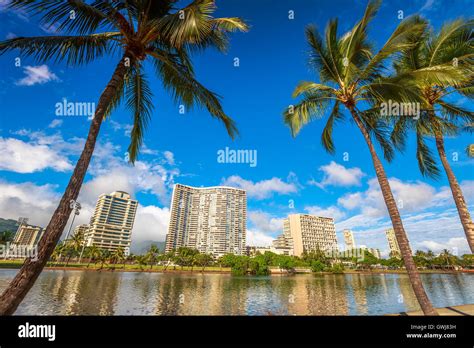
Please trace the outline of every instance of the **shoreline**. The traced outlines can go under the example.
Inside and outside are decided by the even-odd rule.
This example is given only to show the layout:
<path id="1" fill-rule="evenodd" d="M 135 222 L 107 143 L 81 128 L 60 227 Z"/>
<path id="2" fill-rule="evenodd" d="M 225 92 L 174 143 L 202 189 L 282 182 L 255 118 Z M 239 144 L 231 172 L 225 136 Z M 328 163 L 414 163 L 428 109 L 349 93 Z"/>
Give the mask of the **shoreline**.
<path id="1" fill-rule="evenodd" d="M 164 271 L 162 268 L 143 268 L 143 269 L 119 266 L 115 268 L 107 266 L 103 268 L 81 266 L 83 267 L 73 266 L 45 266 L 44 270 L 82 271 L 109 272 L 125 272 L 138 273 L 142 272 L 146 273 L 181 274 L 231 274 L 230 268 L 224 268 L 206 269 L 202 270 L 198 268 L 191 269 L 176 269 L 170 268 Z M 311 272 L 308 268 L 308 270 L 290 273 L 276 269 L 271 269 L 269 276 L 301 274 L 312 275 L 333 275 L 356 274 L 368 275 L 385 274 L 407 274 L 406 270 L 347 270 L 342 273 L 322 272 Z M 419 274 L 474 274 L 474 270 L 419 270 Z M 8 263 L 0 261 L 0 269 L 18 269 L 21 267 L 22 263 Z M 153 266 L 157 267 L 161 266 Z"/>

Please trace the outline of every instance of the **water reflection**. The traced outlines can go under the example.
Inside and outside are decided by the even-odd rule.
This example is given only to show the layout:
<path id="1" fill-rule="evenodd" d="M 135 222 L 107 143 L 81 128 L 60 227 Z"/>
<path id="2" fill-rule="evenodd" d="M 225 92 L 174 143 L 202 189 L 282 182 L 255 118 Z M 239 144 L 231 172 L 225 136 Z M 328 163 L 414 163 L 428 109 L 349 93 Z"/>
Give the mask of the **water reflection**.
<path id="1" fill-rule="evenodd" d="M 169 274 L 131 272 L 127 273 L 103 271 L 44 271 L 16 313 L 44 315 L 58 314 L 73 315 L 265 315 L 376 315 L 419 309 L 407 276 L 394 274 L 301 275 L 292 276 L 236 277 L 225 274 Z M 423 274 L 422 278 L 428 294 L 437 307 L 474 303 L 474 275 L 462 274 Z M 4 289 L 14 275 L 16 270 L 0 270 L 0 290 Z"/>

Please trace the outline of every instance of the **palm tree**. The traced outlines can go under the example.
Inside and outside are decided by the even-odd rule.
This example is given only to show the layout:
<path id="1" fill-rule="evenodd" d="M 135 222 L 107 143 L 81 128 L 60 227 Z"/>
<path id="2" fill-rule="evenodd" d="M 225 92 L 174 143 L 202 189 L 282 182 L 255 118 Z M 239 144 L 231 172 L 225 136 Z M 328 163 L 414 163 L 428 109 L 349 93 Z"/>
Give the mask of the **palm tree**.
<path id="1" fill-rule="evenodd" d="M 79 251 L 82 247 L 84 242 L 84 233 L 82 232 L 77 232 L 68 240 L 65 242 L 68 250 L 65 252 L 68 253 L 68 258 L 66 264 L 67 267 L 69 263 L 72 256 L 77 256 L 79 252 Z"/>
<path id="2" fill-rule="evenodd" d="M 77 0 L 61 1 L 46 0 L 34 1 L 12 0 L 10 7 L 41 17 L 40 22 L 69 34 L 38 37 L 17 37 L 0 43 L 0 54 L 17 49 L 23 56 L 31 56 L 41 61 L 64 61 L 71 66 L 88 63 L 107 54 L 116 56 L 120 52 L 120 57 L 110 80 L 99 99 L 84 148 L 61 200 L 49 223 L 39 244 L 38 261 L 27 260 L 0 297 L 0 315 L 12 314 L 33 285 L 53 251 L 62 233 L 71 212 L 70 201 L 76 200 L 93 153 L 102 122 L 121 101 L 125 101 L 132 114 L 134 122 L 128 151 L 130 162 L 134 163 L 137 158 L 146 127 L 153 111 L 152 93 L 144 73 L 144 64 L 147 59 L 155 66 L 158 77 L 176 100 L 189 109 L 196 105 L 205 107 L 212 116 L 223 122 L 232 139 L 238 133 L 233 120 L 224 113 L 217 95 L 207 89 L 196 80 L 189 52 L 213 46 L 223 51 L 227 48 L 229 32 L 248 30 L 247 25 L 238 18 L 214 18 L 215 7 L 214 0 L 195 0 L 183 8 L 175 8 L 176 0 L 166 0 L 86 1 Z M 67 13 L 75 13 L 75 20 L 70 19 Z"/>
<path id="3" fill-rule="evenodd" d="M 150 264 L 150 269 L 154 268 L 153 267 L 153 264 L 156 263 L 157 257 L 159 253 L 159 250 L 157 246 L 155 245 L 151 245 L 146 255 L 147 257 L 147 259 Z"/>
<path id="4" fill-rule="evenodd" d="M 94 261 L 95 264 L 96 262 L 96 260 L 101 257 L 100 256 L 101 251 L 100 250 L 97 246 L 93 245 L 86 249 L 86 254 L 89 260 L 88 261 L 87 266 L 88 268 L 91 261 Z"/>
<path id="5" fill-rule="evenodd" d="M 110 256 L 113 263 L 115 265 L 121 261 L 125 259 L 125 253 L 123 248 L 121 247 L 119 247 L 112 252 Z"/>
<path id="6" fill-rule="evenodd" d="M 437 314 L 427 296 L 414 262 L 409 244 L 393 194 L 382 163 L 377 154 L 372 137 L 382 146 L 386 160 L 392 159 L 393 149 L 390 145 L 386 130 L 380 118 L 371 113 L 360 112 L 357 106 L 360 102 L 374 106 L 388 100 L 411 102 L 417 96 L 409 89 L 380 76 L 387 58 L 411 46 L 408 39 L 421 35 L 426 24 L 417 17 L 411 17 L 401 22 L 381 49 L 372 55 L 371 45 L 367 38 L 367 26 L 376 13 L 381 1 L 369 1 L 363 17 L 346 36 L 338 37 L 338 20 L 331 20 L 327 26 L 324 40 L 312 25 L 306 27 L 306 36 L 311 49 L 310 63 L 319 74 L 321 83 L 309 82 L 301 82 L 294 91 L 293 97 L 303 96 L 302 100 L 295 105 L 291 105 L 285 112 L 284 121 L 290 128 L 295 137 L 303 126 L 318 117 L 322 117 L 332 104 L 332 110 L 322 134 L 322 144 L 328 152 L 333 153 L 335 149 L 332 138 L 333 125 L 345 118 L 340 109 L 342 105 L 349 110 L 351 117 L 361 132 L 370 152 L 377 177 L 392 223 L 413 290 L 424 313 L 432 315 Z"/>
<path id="7" fill-rule="evenodd" d="M 135 260 L 134 260 L 139 266 L 140 270 L 143 270 L 143 265 L 144 267 L 147 263 L 147 257 L 144 255 L 136 255 Z"/>
<path id="8" fill-rule="evenodd" d="M 415 120 L 407 117 L 403 117 L 396 121 L 392 137 L 393 143 L 403 149 L 408 128 L 415 129 L 417 140 L 417 148 L 416 155 L 421 173 L 426 176 L 438 178 L 440 173 L 432 153 L 425 141 L 427 137 L 434 137 L 438 154 L 447 176 L 452 194 L 471 252 L 474 253 L 474 226 L 463 193 L 446 156 L 444 141 L 444 135 L 453 135 L 474 122 L 474 113 L 462 107 L 448 101 L 448 96 L 454 93 L 471 98 L 474 98 L 474 87 L 472 83 L 474 79 L 473 67 L 474 55 L 474 20 L 465 20 L 459 19 L 444 24 L 438 33 L 427 30 L 422 40 L 418 40 L 412 48 L 403 52 L 397 60 L 394 65 L 400 79 L 415 85 L 422 102 L 420 118 Z M 433 68 L 438 71 L 432 75 Z"/>
<path id="9" fill-rule="evenodd" d="M 103 269 L 106 262 L 110 260 L 110 252 L 107 250 L 103 249 L 99 249 L 98 258 L 97 256 L 97 261 L 100 262 L 100 266 L 99 270 L 101 270 Z"/>

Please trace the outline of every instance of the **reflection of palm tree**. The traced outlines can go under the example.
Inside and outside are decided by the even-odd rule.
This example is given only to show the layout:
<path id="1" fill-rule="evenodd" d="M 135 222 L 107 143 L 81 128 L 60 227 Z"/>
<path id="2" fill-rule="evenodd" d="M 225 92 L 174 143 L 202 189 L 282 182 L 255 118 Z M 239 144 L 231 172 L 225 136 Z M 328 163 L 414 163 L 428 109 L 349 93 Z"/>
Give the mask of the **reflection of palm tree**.
<path id="1" fill-rule="evenodd" d="M 145 76 L 144 61 L 148 58 L 154 66 L 159 78 L 175 99 L 188 108 L 198 105 L 206 108 L 212 116 L 223 122 L 230 136 L 235 137 L 237 130 L 233 120 L 224 113 L 218 96 L 207 89 L 196 80 L 190 55 L 191 51 L 212 47 L 225 50 L 228 40 L 228 33 L 236 30 L 247 31 L 247 25 L 238 18 L 212 18 L 215 9 L 214 0 L 195 0 L 182 9 L 176 9 L 174 0 L 154 1 L 150 0 L 108 1 L 13 1 L 11 6 L 19 10 L 42 16 L 42 23 L 73 35 L 61 35 L 10 39 L 0 43 L 0 54 L 17 49 L 24 56 L 32 56 L 42 61 L 65 61 L 71 66 L 83 64 L 112 53 L 119 53 L 121 57 L 110 80 L 99 99 L 84 148 L 58 207 L 55 211 L 38 246 L 39 260 L 33 262 L 28 258 L 0 298 L 0 314 L 12 314 L 34 284 L 59 240 L 72 209 L 68 203 L 77 198 L 93 153 L 102 122 L 123 100 L 132 112 L 134 121 L 128 153 L 130 162 L 135 162 L 153 109 L 151 89 Z M 75 14 L 75 21 L 63 15 L 70 12 Z M 98 33 L 101 28 L 108 31 Z"/>
<path id="2" fill-rule="evenodd" d="M 403 149 L 408 128 L 415 129 L 417 138 L 417 159 L 421 174 L 437 178 L 440 172 L 429 148 L 425 142 L 426 137 L 434 137 L 439 157 L 446 173 L 458 213 L 471 250 L 474 254 L 474 226 L 463 193 L 446 156 L 444 137 L 455 134 L 474 121 L 474 113 L 460 106 L 449 102 L 450 95 L 456 92 L 463 96 L 472 98 L 474 89 L 472 85 L 473 78 L 472 65 L 472 59 L 474 55 L 474 38 L 472 34 L 474 27 L 474 20 L 465 20 L 460 19 L 444 24 L 438 33 L 426 33 L 423 40 L 415 39 L 413 48 L 404 51 L 395 64 L 396 69 L 400 78 L 408 78 L 407 82 L 415 85 L 418 89 L 422 102 L 420 118 L 416 119 L 405 117 L 398 118 L 394 128 L 392 139 L 396 145 Z"/>
<path id="3" fill-rule="evenodd" d="M 416 98 L 416 93 L 402 85 L 380 78 L 380 71 L 384 69 L 385 59 L 410 46 L 408 39 L 422 33 L 426 24 L 417 17 L 409 18 L 401 22 L 388 40 L 375 55 L 370 52 L 371 45 L 367 38 L 367 27 L 380 5 L 380 1 L 370 1 L 363 17 L 347 35 L 337 38 L 337 20 L 333 20 L 327 25 L 325 42 L 313 26 L 306 27 L 307 39 L 312 49 L 310 60 L 325 84 L 310 82 L 301 82 L 296 88 L 293 97 L 303 96 L 303 100 L 287 109 L 284 116 L 285 123 L 291 128 L 292 133 L 295 137 L 303 126 L 316 118 L 322 117 L 332 103 L 332 110 L 322 134 L 322 144 L 327 151 L 333 153 L 335 150 L 332 138 L 332 132 L 335 124 L 345 119 L 340 109 L 343 105 L 349 110 L 351 118 L 360 130 L 371 154 L 373 164 L 385 204 L 389 213 L 401 253 L 414 291 L 425 314 L 437 315 L 424 289 L 414 261 L 398 208 L 382 163 L 379 158 L 372 138 L 374 137 L 382 148 L 386 159 L 390 160 L 393 156 L 393 150 L 387 137 L 386 128 L 378 116 L 371 112 L 359 112 L 357 104 L 363 102 L 375 105 L 388 100 L 403 101 L 410 101 Z"/>

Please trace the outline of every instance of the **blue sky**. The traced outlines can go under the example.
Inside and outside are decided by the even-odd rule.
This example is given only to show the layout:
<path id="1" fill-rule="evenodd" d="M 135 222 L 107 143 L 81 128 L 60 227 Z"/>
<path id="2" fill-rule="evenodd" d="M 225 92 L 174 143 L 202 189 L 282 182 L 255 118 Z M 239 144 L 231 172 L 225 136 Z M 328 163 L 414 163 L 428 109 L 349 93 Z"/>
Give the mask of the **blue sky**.
<path id="1" fill-rule="evenodd" d="M 321 1 L 217 0 L 217 16 L 240 16 L 250 23 L 251 31 L 232 35 L 230 50 L 225 55 L 211 49 L 193 57 L 198 78 L 203 84 L 223 97 L 224 110 L 237 121 L 240 137 L 232 142 L 220 123 L 211 118 L 204 110 L 186 110 L 183 115 L 158 80 L 153 77 L 153 69 L 148 69 L 154 96 L 155 111 L 145 138 L 145 146 L 135 167 L 128 165 L 124 157 L 128 145 L 131 117 L 123 106 L 102 126 L 99 143 L 79 198 L 84 207 L 76 223 L 87 223 L 98 195 L 116 190 L 126 190 L 139 200 L 140 206 L 132 238 L 134 243 L 144 240 L 164 240 L 169 214 L 169 200 L 174 182 L 197 186 L 230 185 L 245 188 L 248 193 L 248 244 L 266 245 L 281 232 L 283 218 L 290 213 L 310 213 L 335 217 L 339 243 L 343 242 L 340 232 L 345 228 L 353 229 L 357 244 L 380 248 L 383 252 L 388 248 L 384 232 L 390 225 L 378 187 L 368 151 L 362 137 L 352 123 L 340 124 L 334 133 L 335 155 L 328 155 L 319 144 L 324 121 L 314 121 L 294 139 L 282 121 L 282 110 L 293 102 L 291 94 L 298 81 L 319 79 L 307 64 L 307 47 L 304 35 L 304 27 L 311 22 L 322 30 L 330 18 L 339 17 L 341 34 L 349 29 L 363 13 L 366 2 L 343 0 Z M 28 215 L 31 223 L 45 226 L 60 197 L 82 148 L 90 122 L 87 116 L 55 116 L 55 104 L 62 101 L 95 103 L 112 73 L 118 57 L 110 56 L 79 68 L 71 68 L 53 61 L 39 62 L 29 58 L 21 58 L 21 66 L 15 66 L 16 52 L 1 56 L 0 99 L 1 110 L 0 127 L 0 217 L 9 218 Z M 415 146 L 412 137 L 404 154 L 398 154 L 392 164 L 385 163 L 413 249 L 451 249 L 462 254 L 467 251 L 467 244 L 445 178 L 436 181 L 423 178 L 419 173 L 414 155 Z M 459 0 L 447 4 L 439 0 L 384 1 L 369 35 L 379 48 L 399 22 L 399 10 L 406 16 L 418 12 L 425 16 L 436 29 L 446 20 L 471 15 L 472 2 Z M 466 157 L 464 148 L 474 140 L 468 134 L 446 140 L 446 151 L 472 211 L 474 200 L 473 160 Z M 52 35 L 52 29 L 39 26 L 37 20 L 17 11 L 5 10 L 6 0 L 0 0 L 0 40 L 17 36 Z M 251 167 L 247 164 L 217 163 L 217 151 L 227 148 L 257 150 L 257 166 Z M 467 100 L 457 98 L 456 102 L 468 106 Z M 294 11 L 294 19 L 288 19 L 289 11 Z M 239 67 L 234 66 L 235 58 L 239 58 Z"/>

